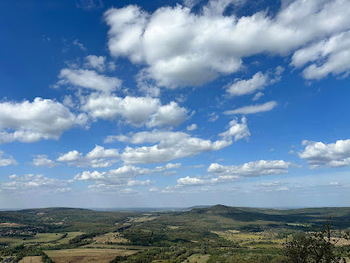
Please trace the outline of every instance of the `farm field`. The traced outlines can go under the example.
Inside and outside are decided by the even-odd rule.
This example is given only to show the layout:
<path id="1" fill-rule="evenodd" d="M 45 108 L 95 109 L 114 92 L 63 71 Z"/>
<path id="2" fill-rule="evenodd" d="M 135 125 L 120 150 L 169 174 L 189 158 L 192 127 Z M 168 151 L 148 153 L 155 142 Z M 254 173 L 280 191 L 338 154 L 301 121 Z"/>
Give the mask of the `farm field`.
<path id="1" fill-rule="evenodd" d="M 27 256 L 29 257 L 25 257 L 18 262 L 20 263 L 42 263 L 42 260 L 41 256 Z"/>
<path id="2" fill-rule="evenodd" d="M 136 253 L 136 251 L 129 250 L 109 249 L 90 249 L 85 248 L 81 249 L 70 249 L 60 250 L 44 251 L 55 263 L 60 263 L 75 262 L 79 263 L 96 262 L 107 263 L 113 260 L 117 256 L 127 256 Z"/>

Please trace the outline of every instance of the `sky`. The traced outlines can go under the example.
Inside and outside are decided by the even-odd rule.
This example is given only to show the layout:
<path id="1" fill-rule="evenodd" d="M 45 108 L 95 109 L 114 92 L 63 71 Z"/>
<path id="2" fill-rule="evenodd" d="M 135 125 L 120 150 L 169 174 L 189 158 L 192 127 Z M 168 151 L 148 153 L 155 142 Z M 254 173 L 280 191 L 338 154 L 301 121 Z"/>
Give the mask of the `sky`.
<path id="1" fill-rule="evenodd" d="M 350 93 L 349 84 L 350 62 L 350 0 L 283 0 L 279 1 L 225 0 L 141 1 L 91 0 L 1 0 L 0 7 L 0 209 L 66 206 L 92 208 L 152 207 L 183 207 L 220 204 L 233 206 L 268 207 L 297 207 L 350 206 Z"/>

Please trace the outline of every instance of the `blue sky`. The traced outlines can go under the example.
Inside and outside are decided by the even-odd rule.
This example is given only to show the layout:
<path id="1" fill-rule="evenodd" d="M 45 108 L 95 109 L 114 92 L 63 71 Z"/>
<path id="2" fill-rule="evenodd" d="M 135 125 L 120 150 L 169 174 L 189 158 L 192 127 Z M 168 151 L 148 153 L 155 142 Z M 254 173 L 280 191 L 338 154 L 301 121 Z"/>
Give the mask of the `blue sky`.
<path id="1" fill-rule="evenodd" d="M 350 3 L 345 0 L 269 1 L 222 0 L 146 1 L 70 0 L 60 1 L 2 0 L 0 6 L 0 208 L 17 208 L 57 206 L 88 207 L 155 207 L 186 206 L 218 203 L 235 206 L 274 207 L 319 206 L 350 206 L 350 124 L 349 120 L 350 24 Z"/>

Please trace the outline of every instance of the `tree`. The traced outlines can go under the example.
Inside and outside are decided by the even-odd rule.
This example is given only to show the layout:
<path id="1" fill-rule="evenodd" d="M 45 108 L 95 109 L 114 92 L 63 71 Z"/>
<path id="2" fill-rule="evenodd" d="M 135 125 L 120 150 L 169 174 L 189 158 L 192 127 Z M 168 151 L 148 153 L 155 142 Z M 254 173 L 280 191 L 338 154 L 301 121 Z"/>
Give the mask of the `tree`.
<path id="1" fill-rule="evenodd" d="M 331 223 L 327 223 L 327 224 L 323 226 L 321 230 L 306 234 L 304 233 L 300 234 L 292 239 L 293 240 L 284 244 L 285 254 L 287 258 L 286 262 L 293 263 L 336 263 L 347 262 L 343 256 L 345 252 L 344 250 L 336 247 L 337 242 L 343 238 L 349 240 L 349 233 L 344 234 L 340 233 L 336 239 L 332 237 Z"/>

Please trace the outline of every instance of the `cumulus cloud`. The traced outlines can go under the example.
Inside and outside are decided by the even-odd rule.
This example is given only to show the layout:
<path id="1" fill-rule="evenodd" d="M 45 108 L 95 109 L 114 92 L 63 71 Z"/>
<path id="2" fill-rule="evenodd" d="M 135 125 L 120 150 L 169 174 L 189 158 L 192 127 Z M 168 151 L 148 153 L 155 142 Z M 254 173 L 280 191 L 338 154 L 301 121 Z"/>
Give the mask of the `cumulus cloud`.
<path id="1" fill-rule="evenodd" d="M 12 165 L 17 165 L 17 161 L 11 156 L 6 156 L 6 155 L 3 150 L 2 152 L 0 149 L 0 167 L 2 167 Z"/>
<path id="2" fill-rule="evenodd" d="M 162 105 L 159 98 L 143 97 L 133 97 L 127 96 L 123 98 L 111 95 L 92 94 L 92 95 L 88 97 L 86 102 L 83 104 L 82 109 L 88 113 L 92 118 L 97 119 L 99 118 L 104 119 L 112 120 L 120 116 L 129 124 L 136 126 L 146 125 L 147 127 L 164 126 L 175 126 L 180 124 L 188 118 L 187 116 L 188 110 L 180 106 L 175 102 L 171 102 L 166 105 Z"/>
<path id="3" fill-rule="evenodd" d="M 137 6 L 131 5 L 119 9 L 113 8 L 108 10 L 105 14 L 105 21 L 110 26 L 108 46 L 111 54 L 116 57 L 125 56 L 135 63 L 147 66 L 141 70 L 150 78 L 156 81 L 157 85 L 172 88 L 183 86 L 197 86 L 208 82 L 223 74 L 232 74 L 241 68 L 243 58 L 258 54 L 268 54 L 285 56 L 311 42 L 326 38 L 349 29 L 350 9 L 344 0 L 332 0 L 286 1 L 276 15 L 269 16 L 267 12 L 258 12 L 251 15 L 239 17 L 234 14 L 225 13 L 229 5 L 236 1 L 211 0 L 197 13 L 191 12 L 191 3 L 186 6 L 162 7 L 152 13 L 148 13 Z"/>
<path id="4" fill-rule="evenodd" d="M 85 61 L 86 61 L 84 64 L 85 67 L 97 69 L 98 71 L 102 72 L 105 70 L 106 64 L 105 66 L 106 61 L 106 57 L 103 56 L 89 55 L 85 57 Z"/>
<path id="5" fill-rule="evenodd" d="M 89 186 L 90 189 L 109 190 L 121 189 L 123 187 L 130 187 L 143 186 L 151 184 L 151 180 L 135 180 L 136 177 L 152 173 L 152 171 L 148 169 L 127 165 L 128 166 L 123 166 L 113 170 L 107 172 L 103 172 L 93 171 L 94 172 L 87 171 L 77 174 L 74 178 L 74 180 L 85 181 L 91 181 L 96 183 Z"/>
<path id="6" fill-rule="evenodd" d="M 275 71 L 274 76 L 273 75 L 272 77 L 270 72 L 264 74 L 260 71 L 255 74 L 254 74 L 252 78 L 247 80 L 237 80 L 232 84 L 227 87 L 226 90 L 227 93 L 232 96 L 240 96 L 254 93 L 260 90 L 262 90 L 267 86 L 275 83 L 281 80 L 281 74 L 283 73 L 284 69 L 283 67 L 279 66 L 278 66 Z M 262 93 L 260 91 L 258 97 L 259 98 L 260 97 Z"/>
<path id="7" fill-rule="evenodd" d="M 32 165 L 38 167 L 48 167 L 52 168 L 57 165 L 53 160 L 49 159 L 47 155 L 36 155 L 33 160 Z"/>
<path id="8" fill-rule="evenodd" d="M 277 102 L 273 101 L 271 101 L 263 104 L 259 104 L 251 105 L 239 108 L 238 108 L 234 110 L 225 111 L 224 114 L 228 115 L 241 114 L 255 114 L 257 113 L 270 111 L 277 106 Z"/>
<path id="9" fill-rule="evenodd" d="M 69 165 L 72 165 L 80 167 L 85 167 L 90 166 L 95 168 L 100 167 L 108 167 L 119 161 L 120 155 L 118 149 L 106 149 L 102 146 L 96 145 L 95 148 L 85 155 L 85 156 L 81 153 L 76 150 L 69 151 L 69 152 L 61 155 L 57 160 L 59 162 L 65 162 Z"/>
<path id="10" fill-rule="evenodd" d="M 29 192 L 44 193 L 59 193 L 66 192 L 71 190 L 71 183 L 70 181 L 55 179 L 57 178 L 50 178 L 40 175 L 27 174 L 22 176 L 14 175 L 9 176 L 9 182 L 0 182 L 0 192 L 12 193 L 17 195 L 20 194 L 25 194 Z"/>
<path id="11" fill-rule="evenodd" d="M 114 140 L 135 144 L 152 143 L 156 143 L 155 145 L 138 147 L 133 148 L 128 146 L 121 155 L 122 160 L 126 163 L 130 164 L 141 163 L 156 163 L 165 162 L 185 157 L 197 155 L 203 152 L 212 151 L 216 151 L 231 145 L 235 139 L 235 141 L 250 136 L 249 130 L 247 126 L 246 119 L 243 117 L 240 124 L 236 119 L 230 122 L 228 130 L 220 134 L 221 139 L 215 141 L 200 139 L 202 138 L 192 137 L 187 133 L 182 132 L 162 131 L 154 130 L 150 132 L 146 131 L 142 132 L 128 134 L 127 136 L 123 135 L 109 137 L 105 140 L 110 142 Z"/>
<path id="12" fill-rule="evenodd" d="M 198 128 L 196 124 L 192 124 L 188 126 L 185 128 L 189 131 L 192 131 L 197 129 Z"/>
<path id="13" fill-rule="evenodd" d="M 338 140 L 334 143 L 326 144 L 322 142 L 304 141 L 303 142 L 305 149 L 299 153 L 299 157 L 306 160 L 311 168 L 316 168 L 322 166 L 337 167 L 350 166 L 350 139 L 346 140 Z"/>
<path id="14" fill-rule="evenodd" d="M 193 177 L 192 177 L 186 176 L 188 177 L 180 178 L 177 180 L 177 184 L 180 186 L 186 186 L 203 185 L 205 182 L 205 180 L 199 178 Z"/>
<path id="15" fill-rule="evenodd" d="M 68 130 L 76 126 L 81 126 L 86 124 L 87 118 L 85 114 L 75 115 L 64 105 L 56 101 L 48 99 L 36 98 L 31 102 L 26 100 L 21 102 L 0 102 L 0 143 L 4 143 L 16 141 L 27 142 L 35 142 L 44 139 L 58 139 L 64 131 Z"/>
<path id="16" fill-rule="evenodd" d="M 191 177 L 189 176 L 178 179 L 175 188 L 189 186 L 214 185 L 220 183 L 231 182 L 236 180 L 242 177 L 255 177 L 265 175 L 275 175 L 286 174 L 288 173 L 288 169 L 291 165 L 291 162 L 286 162 L 282 160 L 260 160 L 258 161 L 249 162 L 242 165 L 223 166 L 217 163 L 212 163 L 207 170 L 210 174 L 211 178 Z M 285 186 L 277 187 L 281 185 L 273 184 L 269 185 L 262 185 L 266 188 L 276 190 L 280 189 L 280 191 L 287 190 Z"/>
<path id="17" fill-rule="evenodd" d="M 292 65 L 298 68 L 310 63 L 303 71 L 303 76 L 307 79 L 320 79 L 325 77 L 330 74 L 337 75 L 344 73 L 344 74 L 348 74 L 350 70 L 350 31 L 346 31 L 328 38 L 312 44 L 295 52 L 292 57 L 291 65 Z"/>
<path id="18" fill-rule="evenodd" d="M 59 80 L 57 84 L 58 86 L 65 85 L 70 85 L 88 89 L 91 90 L 95 90 L 104 92 L 108 93 L 114 91 L 122 85 L 122 81 L 115 77 L 110 77 L 103 75 L 99 74 L 93 70 L 83 69 L 72 69 L 66 68 L 62 69 L 59 75 Z"/>
<path id="19" fill-rule="evenodd" d="M 263 74 L 262 72 L 257 72 L 251 79 L 245 80 L 240 80 L 236 81 L 226 89 L 226 92 L 233 96 L 238 96 L 255 93 L 255 91 L 264 89 L 265 86 L 267 86 L 269 78 L 267 74 Z"/>
<path id="20" fill-rule="evenodd" d="M 273 175 L 284 174 L 288 173 L 288 169 L 291 165 L 291 162 L 286 162 L 282 160 L 260 160 L 246 163 L 242 165 L 224 166 L 216 163 L 212 163 L 208 168 L 208 172 L 220 176 L 229 176 L 250 177 L 255 177 L 263 175 Z"/>

